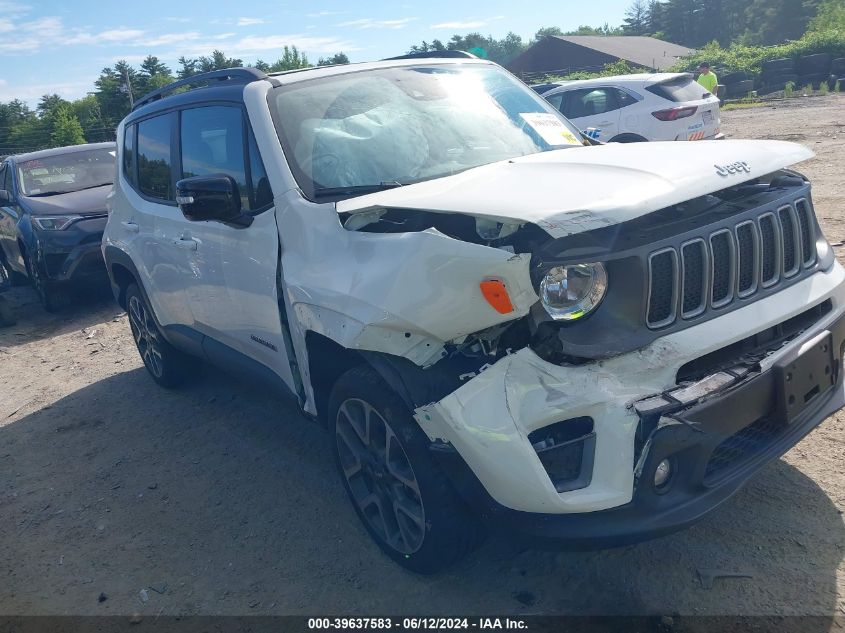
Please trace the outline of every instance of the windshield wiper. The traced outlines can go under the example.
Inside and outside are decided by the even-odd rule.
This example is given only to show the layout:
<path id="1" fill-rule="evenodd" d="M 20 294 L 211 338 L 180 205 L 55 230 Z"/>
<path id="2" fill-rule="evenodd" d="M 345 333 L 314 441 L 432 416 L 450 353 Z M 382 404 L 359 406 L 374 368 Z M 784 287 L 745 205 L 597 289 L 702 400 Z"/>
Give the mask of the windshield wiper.
<path id="1" fill-rule="evenodd" d="M 49 196 L 60 195 L 67 193 L 67 191 L 44 191 L 46 192 L 41 192 L 29 194 L 25 197 L 45 197 Z"/>
<path id="2" fill-rule="evenodd" d="M 106 183 L 102 183 L 94 185 L 83 187 L 79 189 L 73 190 L 75 191 L 79 191 L 91 189 L 114 184 L 111 182 L 104 182 Z"/>
<path id="3" fill-rule="evenodd" d="M 403 186 L 403 184 L 396 181 L 388 181 L 377 184 L 356 185 L 341 187 L 319 187 L 314 190 L 314 198 L 350 195 L 362 195 Z"/>

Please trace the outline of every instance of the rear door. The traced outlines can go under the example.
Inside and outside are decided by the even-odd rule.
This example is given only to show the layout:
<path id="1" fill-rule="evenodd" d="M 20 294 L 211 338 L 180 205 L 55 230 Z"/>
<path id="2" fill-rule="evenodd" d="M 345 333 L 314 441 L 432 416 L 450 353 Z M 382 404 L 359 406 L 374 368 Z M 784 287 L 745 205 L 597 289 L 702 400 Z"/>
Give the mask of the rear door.
<path id="1" fill-rule="evenodd" d="M 132 213 L 122 221 L 119 230 L 125 232 L 127 239 L 131 239 L 134 260 L 138 265 L 142 281 L 157 318 L 162 326 L 192 327 L 194 319 L 189 306 L 187 290 L 198 280 L 191 266 L 190 254 L 192 246 L 190 228 L 175 201 L 174 147 L 178 139 L 176 132 L 177 112 L 168 112 L 138 121 L 135 125 L 137 133 L 134 143 L 137 149 L 137 184 L 127 195 L 133 196 L 131 203 Z"/>
<path id="2" fill-rule="evenodd" d="M 616 136 L 619 132 L 620 110 L 622 106 L 619 99 L 619 90 L 609 86 L 597 86 L 593 87 L 575 89 L 565 92 L 559 108 L 562 113 L 590 137 L 605 142 Z"/>
<path id="3" fill-rule="evenodd" d="M 240 192 L 242 209 L 253 216 L 252 225 L 245 227 L 228 225 L 218 222 L 197 222 L 188 227 L 196 242 L 196 248 L 188 252 L 194 277 L 188 295 L 197 329 L 211 340 L 206 345 L 206 353 L 220 362 L 221 348 L 212 346 L 217 342 L 258 362 L 273 371 L 294 391 L 292 375 L 288 362 L 280 315 L 277 273 L 279 269 L 279 241 L 271 190 L 255 141 L 242 108 L 238 105 L 220 104 L 185 109 L 180 112 L 181 177 L 224 174 L 234 178 Z"/>

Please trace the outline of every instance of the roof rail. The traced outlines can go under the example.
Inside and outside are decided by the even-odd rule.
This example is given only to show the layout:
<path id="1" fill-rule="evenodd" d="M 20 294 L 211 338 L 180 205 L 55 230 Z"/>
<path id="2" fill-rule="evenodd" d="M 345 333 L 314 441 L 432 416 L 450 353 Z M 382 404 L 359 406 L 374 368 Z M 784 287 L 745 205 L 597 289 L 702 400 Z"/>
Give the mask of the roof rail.
<path id="1" fill-rule="evenodd" d="M 196 84 L 214 81 L 232 81 L 237 83 L 246 84 L 259 80 L 270 79 L 264 72 L 252 67 L 239 67 L 212 71 L 191 76 L 171 83 L 147 94 L 134 102 L 133 111 L 144 105 L 148 104 L 161 98 L 179 88 Z"/>
<path id="2" fill-rule="evenodd" d="M 446 50 L 442 51 L 427 51 L 410 53 L 394 57 L 386 58 L 381 61 L 387 61 L 409 59 L 438 58 L 463 58 L 476 59 L 477 57 L 469 52 L 456 50 Z"/>

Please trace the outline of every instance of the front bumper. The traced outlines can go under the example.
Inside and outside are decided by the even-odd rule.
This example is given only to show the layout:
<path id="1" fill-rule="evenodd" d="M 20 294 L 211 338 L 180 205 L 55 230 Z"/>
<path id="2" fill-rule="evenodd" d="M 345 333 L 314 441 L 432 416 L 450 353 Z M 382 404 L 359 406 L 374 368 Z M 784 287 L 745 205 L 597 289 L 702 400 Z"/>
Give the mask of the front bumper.
<path id="1" fill-rule="evenodd" d="M 718 444 L 766 414 L 776 392 L 773 386 L 780 365 L 821 332 L 831 331 L 838 368 L 841 343 L 845 340 L 845 272 L 837 263 L 782 291 L 680 332 L 670 333 L 644 349 L 583 366 L 559 366 L 543 361 L 527 348 L 508 355 L 441 400 L 417 409 L 416 418 L 431 440 L 439 461 L 484 516 L 494 518 L 497 525 L 537 537 L 596 543 L 633 541 L 678 529 L 694 521 L 734 493 L 763 464 L 781 455 L 845 402 L 841 373 L 836 371 L 836 384 L 816 397 L 801 414 L 767 440 L 765 448 L 718 478 L 707 472 L 708 460 Z M 702 400 L 693 400 L 677 415 L 692 424 L 664 424 L 647 433 L 648 447 L 642 445 L 643 422 L 636 403 L 676 387 L 676 374 L 683 365 L 777 325 L 825 302 L 829 309 L 788 344 L 762 359 L 753 373 Z M 591 479 L 581 489 L 557 491 L 527 436 L 556 422 L 585 415 L 595 421 L 595 448 Z M 670 455 L 679 467 L 670 489 L 658 495 L 650 488 L 655 466 Z"/>
<path id="2" fill-rule="evenodd" d="M 435 445 L 434 454 L 455 485 L 487 524 L 498 530 L 527 539 L 534 544 L 588 549 L 624 545 L 660 536 L 691 525 L 733 495 L 749 478 L 766 464 L 780 457 L 829 416 L 845 405 L 845 383 L 842 370 L 842 349 L 845 344 L 845 315 L 841 315 L 826 329 L 816 328 L 810 342 L 833 340 L 834 384 L 825 392 L 819 394 L 799 415 L 787 422 L 778 410 L 778 395 L 782 392 L 780 368 L 791 367 L 795 356 L 788 356 L 777 366 L 740 383 L 726 392 L 678 412 L 676 418 L 685 422 L 662 418 L 669 423 L 654 429 L 636 467 L 639 474 L 632 501 L 619 507 L 597 512 L 573 514 L 555 514 L 522 512 L 506 508 L 491 497 L 455 451 L 443 445 Z M 674 473 L 665 487 L 655 488 L 652 475 L 662 460 L 670 460 Z"/>
<path id="3" fill-rule="evenodd" d="M 56 283 L 94 278 L 106 278 L 106 271 L 101 250 L 101 241 L 107 217 L 87 218 L 77 222 L 70 229 L 59 231 L 36 231 L 37 250 L 42 268 L 49 280 Z"/>

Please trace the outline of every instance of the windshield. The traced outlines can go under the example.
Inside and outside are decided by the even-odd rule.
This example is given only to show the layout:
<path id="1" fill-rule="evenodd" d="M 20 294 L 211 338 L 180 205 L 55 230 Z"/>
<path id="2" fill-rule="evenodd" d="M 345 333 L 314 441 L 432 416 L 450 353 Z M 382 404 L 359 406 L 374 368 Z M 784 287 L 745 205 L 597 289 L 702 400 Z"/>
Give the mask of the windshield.
<path id="1" fill-rule="evenodd" d="M 582 144 L 578 130 L 539 96 L 497 66 L 468 64 L 396 67 L 343 74 L 281 86 L 269 94 L 269 105 L 279 136 L 296 179 L 306 196 L 312 199 L 358 195 L 381 188 L 394 187 L 448 175 L 488 163 Z"/>
<path id="2" fill-rule="evenodd" d="M 104 185 L 112 185 L 116 167 L 115 148 L 107 148 L 70 152 L 17 163 L 18 181 L 22 196 L 41 196 L 61 194 Z"/>

